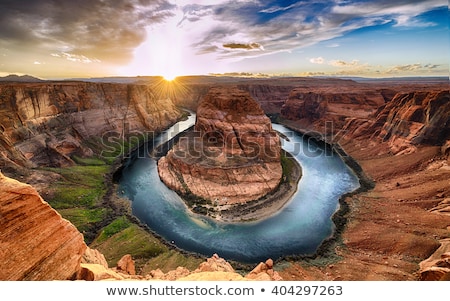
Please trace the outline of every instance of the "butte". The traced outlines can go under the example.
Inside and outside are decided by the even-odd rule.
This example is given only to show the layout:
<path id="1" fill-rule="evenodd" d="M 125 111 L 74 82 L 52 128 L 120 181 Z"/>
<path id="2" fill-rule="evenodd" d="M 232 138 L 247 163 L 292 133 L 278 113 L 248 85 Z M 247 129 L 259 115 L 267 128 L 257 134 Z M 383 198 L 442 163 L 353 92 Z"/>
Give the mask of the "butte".
<path id="1" fill-rule="evenodd" d="M 280 139 L 276 131 L 272 129 L 271 121 L 264 113 L 260 106 L 247 92 L 234 88 L 217 87 L 210 90 L 200 103 L 197 109 L 196 123 L 193 129 L 184 134 L 168 153 L 158 161 L 158 172 L 161 179 L 167 186 L 181 195 L 188 206 L 196 212 L 215 216 L 222 211 L 237 208 L 245 208 L 245 205 L 254 202 L 275 191 L 279 186 L 283 176 Z"/>

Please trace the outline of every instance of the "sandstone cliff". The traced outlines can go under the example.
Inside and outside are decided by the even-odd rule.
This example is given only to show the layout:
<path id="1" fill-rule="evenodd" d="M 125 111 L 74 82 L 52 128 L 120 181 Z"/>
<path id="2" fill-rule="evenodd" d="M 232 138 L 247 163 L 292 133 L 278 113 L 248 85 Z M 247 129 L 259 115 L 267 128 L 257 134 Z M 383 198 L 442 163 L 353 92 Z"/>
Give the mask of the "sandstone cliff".
<path id="1" fill-rule="evenodd" d="M 30 186 L 4 176 L 0 172 L 0 280 L 58 280 L 71 279 L 78 272 L 83 253 L 86 248 L 82 235 L 71 223 L 64 219 L 41 198 L 34 188 Z"/>
<path id="2" fill-rule="evenodd" d="M 174 100 L 177 104 L 195 111 L 201 101 L 211 88 L 221 86 L 237 87 L 241 90 L 246 91 L 259 103 L 266 114 L 279 114 L 282 106 L 292 90 L 297 87 L 305 87 L 309 88 L 313 85 L 329 85 L 329 80 L 306 78 L 245 78 L 223 77 L 182 77 L 176 80 L 175 86 L 180 86 L 180 93 L 176 93 Z M 345 81 L 338 80 L 340 83 Z"/>
<path id="3" fill-rule="evenodd" d="M 344 81 L 345 85 L 340 83 L 339 88 L 329 86 L 314 88 L 296 88 L 291 91 L 281 109 L 281 116 L 286 119 L 293 120 L 303 128 L 310 130 L 317 130 L 322 132 L 332 130 L 326 127 L 342 128 L 347 117 L 362 118 L 366 118 L 372 113 L 376 111 L 378 107 L 384 104 L 387 98 L 394 93 L 390 90 L 383 90 L 371 89 L 365 86 L 361 86 L 354 82 L 346 83 Z M 332 124 L 327 125 L 326 122 L 332 122 Z"/>
<path id="4" fill-rule="evenodd" d="M 189 193 L 212 202 L 215 206 L 228 205 L 256 200 L 276 189 L 280 183 L 282 172 L 280 161 L 280 153 L 281 149 L 278 135 L 273 131 L 269 118 L 265 116 L 259 105 L 244 91 L 234 88 L 214 88 L 204 97 L 197 110 L 197 119 L 194 132 L 180 140 L 169 153 L 158 161 L 158 169 L 161 179 L 171 188 L 185 194 Z"/>
<path id="5" fill-rule="evenodd" d="M 99 150 L 106 148 L 105 143 L 107 139 L 118 139 L 122 136 L 126 141 L 131 135 L 135 138 L 142 138 L 143 133 L 162 130 L 177 120 L 180 116 L 180 112 L 175 106 L 170 99 L 157 99 L 150 87 L 143 85 L 103 84 L 75 82 L 48 83 L 0 84 L 0 167 L 7 168 L 18 166 L 61 166 L 72 165 L 72 155 L 85 156 L 91 156 Z"/>
<path id="6" fill-rule="evenodd" d="M 387 142 L 392 152 L 396 154 L 403 152 L 410 152 L 414 151 L 416 146 L 421 144 L 426 145 L 434 145 L 443 146 L 450 138 L 450 94 L 448 90 L 421 92 L 400 93 L 396 94 L 391 101 L 382 106 L 367 119 L 350 118 L 343 130 L 355 138 L 360 138 L 377 139 Z"/>

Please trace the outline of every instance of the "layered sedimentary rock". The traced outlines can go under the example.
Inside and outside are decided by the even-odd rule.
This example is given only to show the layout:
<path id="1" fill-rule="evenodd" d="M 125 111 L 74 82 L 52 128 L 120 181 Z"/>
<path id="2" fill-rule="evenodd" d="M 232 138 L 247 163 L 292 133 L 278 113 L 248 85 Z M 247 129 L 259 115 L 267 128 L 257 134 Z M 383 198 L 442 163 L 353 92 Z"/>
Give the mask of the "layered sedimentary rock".
<path id="1" fill-rule="evenodd" d="M 99 150 L 107 148 L 106 143 L 117 143 L 121 139 L 137 139 L 147 132 L 162 130 L 175 122 L 180 116 L 180 112 L 170 100 L 157 98 L 150 87 L 142 85 L 106 84 L 74 82 L 55 83 L 0 84 L 0 167 L 29 166 L 64 166 L 73 164 L 72 156 L 91 156 Z"/>
<path id="2" fill-rule="evenodd" d="M 372 113 L 376 111 L 378 107 L 384 104 L 386 99 L 393 96 L 393 92 L 389 90 L 380 90 L 369 89 L 360 86 L 353 82 L 347 83 L 339 85 L 339 89 L 330 87 L 313 89 L 301 88 L 296 88 L 291 91 L 281 109 L 281 114 L 283 118 L 296 121 L 302 128 L 321 131 L 328 130 L 325 122 L 333 122 L 328 127 L 332 126 L 336 128 L 341 128 L 345 123 L 345 119 L 350 116 L 357 118 L 366 118 Z"/>
<path id="3" fill-rule="evenodd" d="M 450 138 L 450 133 L 449 129 L 450 121 L 450 94 L 448 90 L 437 91 L 402 93 L 396 94 L 391 101 L 382 106 L 374 113 L 366 119 L 350 118 L 343 130 L 353 137 L 365 137 L 369 139 L 376 139 L 387 142 L 392 152 L 397 154 L 401 152 L 414 152 L 416 145 L 431 145 L 444 146 Z"/>
<path id="4" fill-rule="evenodd" d="M 276 132 L 272 129 L 270 120 L 265 115 L 258 103 L 253 100 L 248 93 L 236 88 L 214 88 L 204 97 L 197 110 L 197 120 L 195 126 L 195 130 L 180 140 L 169 153 L 158 161 L 158 171 L 163 182 L 171 188 L 183 194 L 193 195 L 208 201 L 217 206 L 236 204 L 256 200 L 273 191 L 278 187 L 282 176 L 282 169 L 280 161 L 280 141 Z"/>
<path id="5" fill-rule="evenodd" d="M 86 248 L 82 235 L 71 223 L 64 219 L 41 198 L 34 188 L 30 186 L 4 176 L 0 172 L 0 280 L 59 280 L 70 279 L 78 272 L 83 254 Z"/>

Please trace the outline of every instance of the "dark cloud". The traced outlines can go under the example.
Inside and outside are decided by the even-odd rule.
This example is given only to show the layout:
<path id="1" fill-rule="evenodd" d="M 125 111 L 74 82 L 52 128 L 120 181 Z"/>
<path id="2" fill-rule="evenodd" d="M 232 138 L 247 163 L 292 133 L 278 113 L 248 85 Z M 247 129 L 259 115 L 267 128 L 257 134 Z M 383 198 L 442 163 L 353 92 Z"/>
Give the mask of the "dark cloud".
<path id="1" fill-rule="evenodd" d="M 50 52 L 61 51 L 74 53 L 103 60 L 119 63 L 129 59 L 132 50 L 144 40 L 146 34 L 145 27 L 150 24 L 161 22 L 172 13 L 173 6 L 166 0 L 114 0 L 110 1 L 96 0 L 55 0 L 51 1 L 45 0 L 1 0 L 0 5 L 0 34 L 1 46 L 7 48 L 36 48 L 44 49 Z"/>

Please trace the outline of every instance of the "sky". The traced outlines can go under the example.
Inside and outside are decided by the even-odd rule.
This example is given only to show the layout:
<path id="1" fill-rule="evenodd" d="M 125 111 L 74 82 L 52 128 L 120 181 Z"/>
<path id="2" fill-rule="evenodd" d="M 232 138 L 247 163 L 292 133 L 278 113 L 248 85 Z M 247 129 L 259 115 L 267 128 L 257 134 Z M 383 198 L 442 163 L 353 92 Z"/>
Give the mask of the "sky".
<path id="1" fill-rule="evenodd" d="M 224 0 L 0 0 L 0 76 L 11 74 L 27 74 L 48 79 L 82 77 L 160 75 L 170 79 L 182 75 L 201 75 L 294 76 L 353 76 L 376 77 L 429 76 L 449 76 L 450 46 L 448 0 L 318 0 L 314 1 Z"/>

